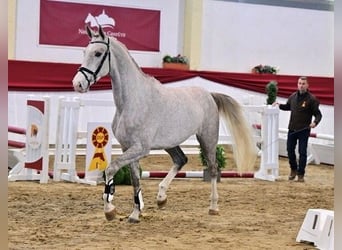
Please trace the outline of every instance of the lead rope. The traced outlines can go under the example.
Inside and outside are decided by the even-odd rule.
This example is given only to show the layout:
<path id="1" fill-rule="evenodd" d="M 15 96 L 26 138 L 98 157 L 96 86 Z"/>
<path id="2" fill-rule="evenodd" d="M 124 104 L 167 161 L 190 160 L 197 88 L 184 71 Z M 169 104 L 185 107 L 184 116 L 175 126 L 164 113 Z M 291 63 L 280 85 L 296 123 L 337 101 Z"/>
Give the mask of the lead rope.
<path id="1" fill-rule="evenodd" d="M 304 131 L 308 129 L 310 129 L 310 127 L 305 127 L 305 128 L 295 131 L 291 133 L 288 134 L 291 136 L 297 133 Z M 278 139 L 272 141 L 263 147 L 263 149 L 266 149 L 276 142 L 279 141 L 279 137 Z"/>

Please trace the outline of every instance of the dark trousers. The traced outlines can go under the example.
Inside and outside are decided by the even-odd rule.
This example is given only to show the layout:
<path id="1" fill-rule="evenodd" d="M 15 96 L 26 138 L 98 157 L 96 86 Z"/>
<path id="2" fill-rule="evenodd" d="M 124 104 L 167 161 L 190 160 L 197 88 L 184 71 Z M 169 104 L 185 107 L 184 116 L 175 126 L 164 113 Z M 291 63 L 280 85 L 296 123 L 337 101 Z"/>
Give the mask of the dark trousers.
<path id="1" fill-rule="evenodd" d="M 290 130 L 288 131 L 287 140 L 287 149 L 290 167 L 293 170 L 297 171 L 298 176 L 299 175 L 303 175 L 304 177 L 307 158 L 307 149 L 308 141 L 310 133 L 310 129 L 306 129 L 297 131 Z M 296 155 L 295 151 L 297 143 L 298 140 L 298 146 L 299 160 L 297 164 L 297 161 Z"/>

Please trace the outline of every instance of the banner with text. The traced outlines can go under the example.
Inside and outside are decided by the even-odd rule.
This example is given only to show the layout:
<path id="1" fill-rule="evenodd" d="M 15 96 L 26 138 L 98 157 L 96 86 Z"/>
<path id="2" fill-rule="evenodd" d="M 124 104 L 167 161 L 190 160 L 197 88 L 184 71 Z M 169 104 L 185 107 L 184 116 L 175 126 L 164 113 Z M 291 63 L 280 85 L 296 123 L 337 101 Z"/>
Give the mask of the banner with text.
<path id="1" fill-rule="evenodd" d="M 44 45 L 72 46 L 83 47 L 90 43 L 85 28 L 86 23 L 92 28 L 96 28 L 100 25 L 108 36 L 116 37 L 120 41 L 126 45 L 129 50 L 150 51 L 159 51 L 160 31 L 160 10 L 154 10 L 100 5 L 65 2 L 60 1 L 40 0 L 40 21 L 39 44 Z"/>

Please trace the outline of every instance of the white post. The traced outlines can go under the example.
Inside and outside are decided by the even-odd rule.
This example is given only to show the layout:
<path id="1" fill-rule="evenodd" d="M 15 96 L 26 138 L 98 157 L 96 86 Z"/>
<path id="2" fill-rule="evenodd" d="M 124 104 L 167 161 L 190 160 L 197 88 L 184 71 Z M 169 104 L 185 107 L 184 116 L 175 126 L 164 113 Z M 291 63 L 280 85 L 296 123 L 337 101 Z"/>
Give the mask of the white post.
<path id="1" fill-rule="evenodd" d="M 279 138 L 278 134 L 279 120 L 279 107 L 272 107 L 271 105 L 267 105 L 264 109 L 262 114 L 261 135 L 262 139 L 261 148 L 261 157 L 260 168 L 254 175 L 255 178 L 265 180 L 271 181 L 275 181 L 279 176 Z"/>
<path id="2" fill-rule="evenodd" d="M 76 168 L 76 157 L 77 135 L 78 124 L 79 116 L 80 102 L 78 98 L 74 98 L 73 100 L 67 100 L 60 96 L 59 102 L 57 127 L 55 156 L 53 177 L 54 181 L 66 180 L 67 181 L 75 182 L 79 179 L 77 175 Z"/>
<path id="3" fill-rule="evenodd" d="M 49 128 L 50 108 L 50 99 L 48 96 L 44 96 L 43 98 L 45 105 L 44 111 L 43 128 L 44 128 L 42 132 L 43 133 L 42 144 L 42 154 L 43 166 L 40 175 L 41 175 L 40 182 L 41 183 L 48 183 L 49 177 Z"/>

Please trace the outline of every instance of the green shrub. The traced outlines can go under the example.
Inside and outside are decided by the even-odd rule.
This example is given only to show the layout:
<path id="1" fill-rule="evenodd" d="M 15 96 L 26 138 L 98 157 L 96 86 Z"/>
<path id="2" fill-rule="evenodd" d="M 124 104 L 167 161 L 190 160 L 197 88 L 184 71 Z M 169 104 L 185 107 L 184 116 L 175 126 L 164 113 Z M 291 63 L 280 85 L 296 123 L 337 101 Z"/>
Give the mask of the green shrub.
<path id="1" fill-rule="evenodd" d="M 165 55 L 163 58 L 163 63 L 174 63 L 189 64 L 188 58 L 185 56 L 183 56 L 179 54 L 176 56 Z"/>
<path id="2" fill-rule="evenodd" d="M 225 167 L 227 163 L 226 160 L 224 148 L 222 145 L 217 145 L 216 148 L 216 159 L 218 166 L 219 170 L 220 169 L 226 168 Z M 202 165 L 206 167 L 207 167 L 207 162 L 205 158 L 201 148 L 200 149 L 199 157 Z"/>
<path id="3" fill-rule="evenodd" d="M 115 185 L 132 185 L 130 175 L 131 173 L 129 165 L 125 165 L 116 173 L 114 177 L 114 181 Z M 142 174 L 142 169 L 140 168 L 139 167 L 140 173 L 140 178 Z M 104 180 L 105 178 L 105 172 L 103 172 Z"/>
<path id="4" fill-rule="evenodd" d="M 266 102 L 267 100 L 267 104 L 269 105 L 273 104 L 276 100 L 278 89 L 277 82 L 275 81 L 270 81 L 266 86 L 266 92 L 268 96 Z"/>

